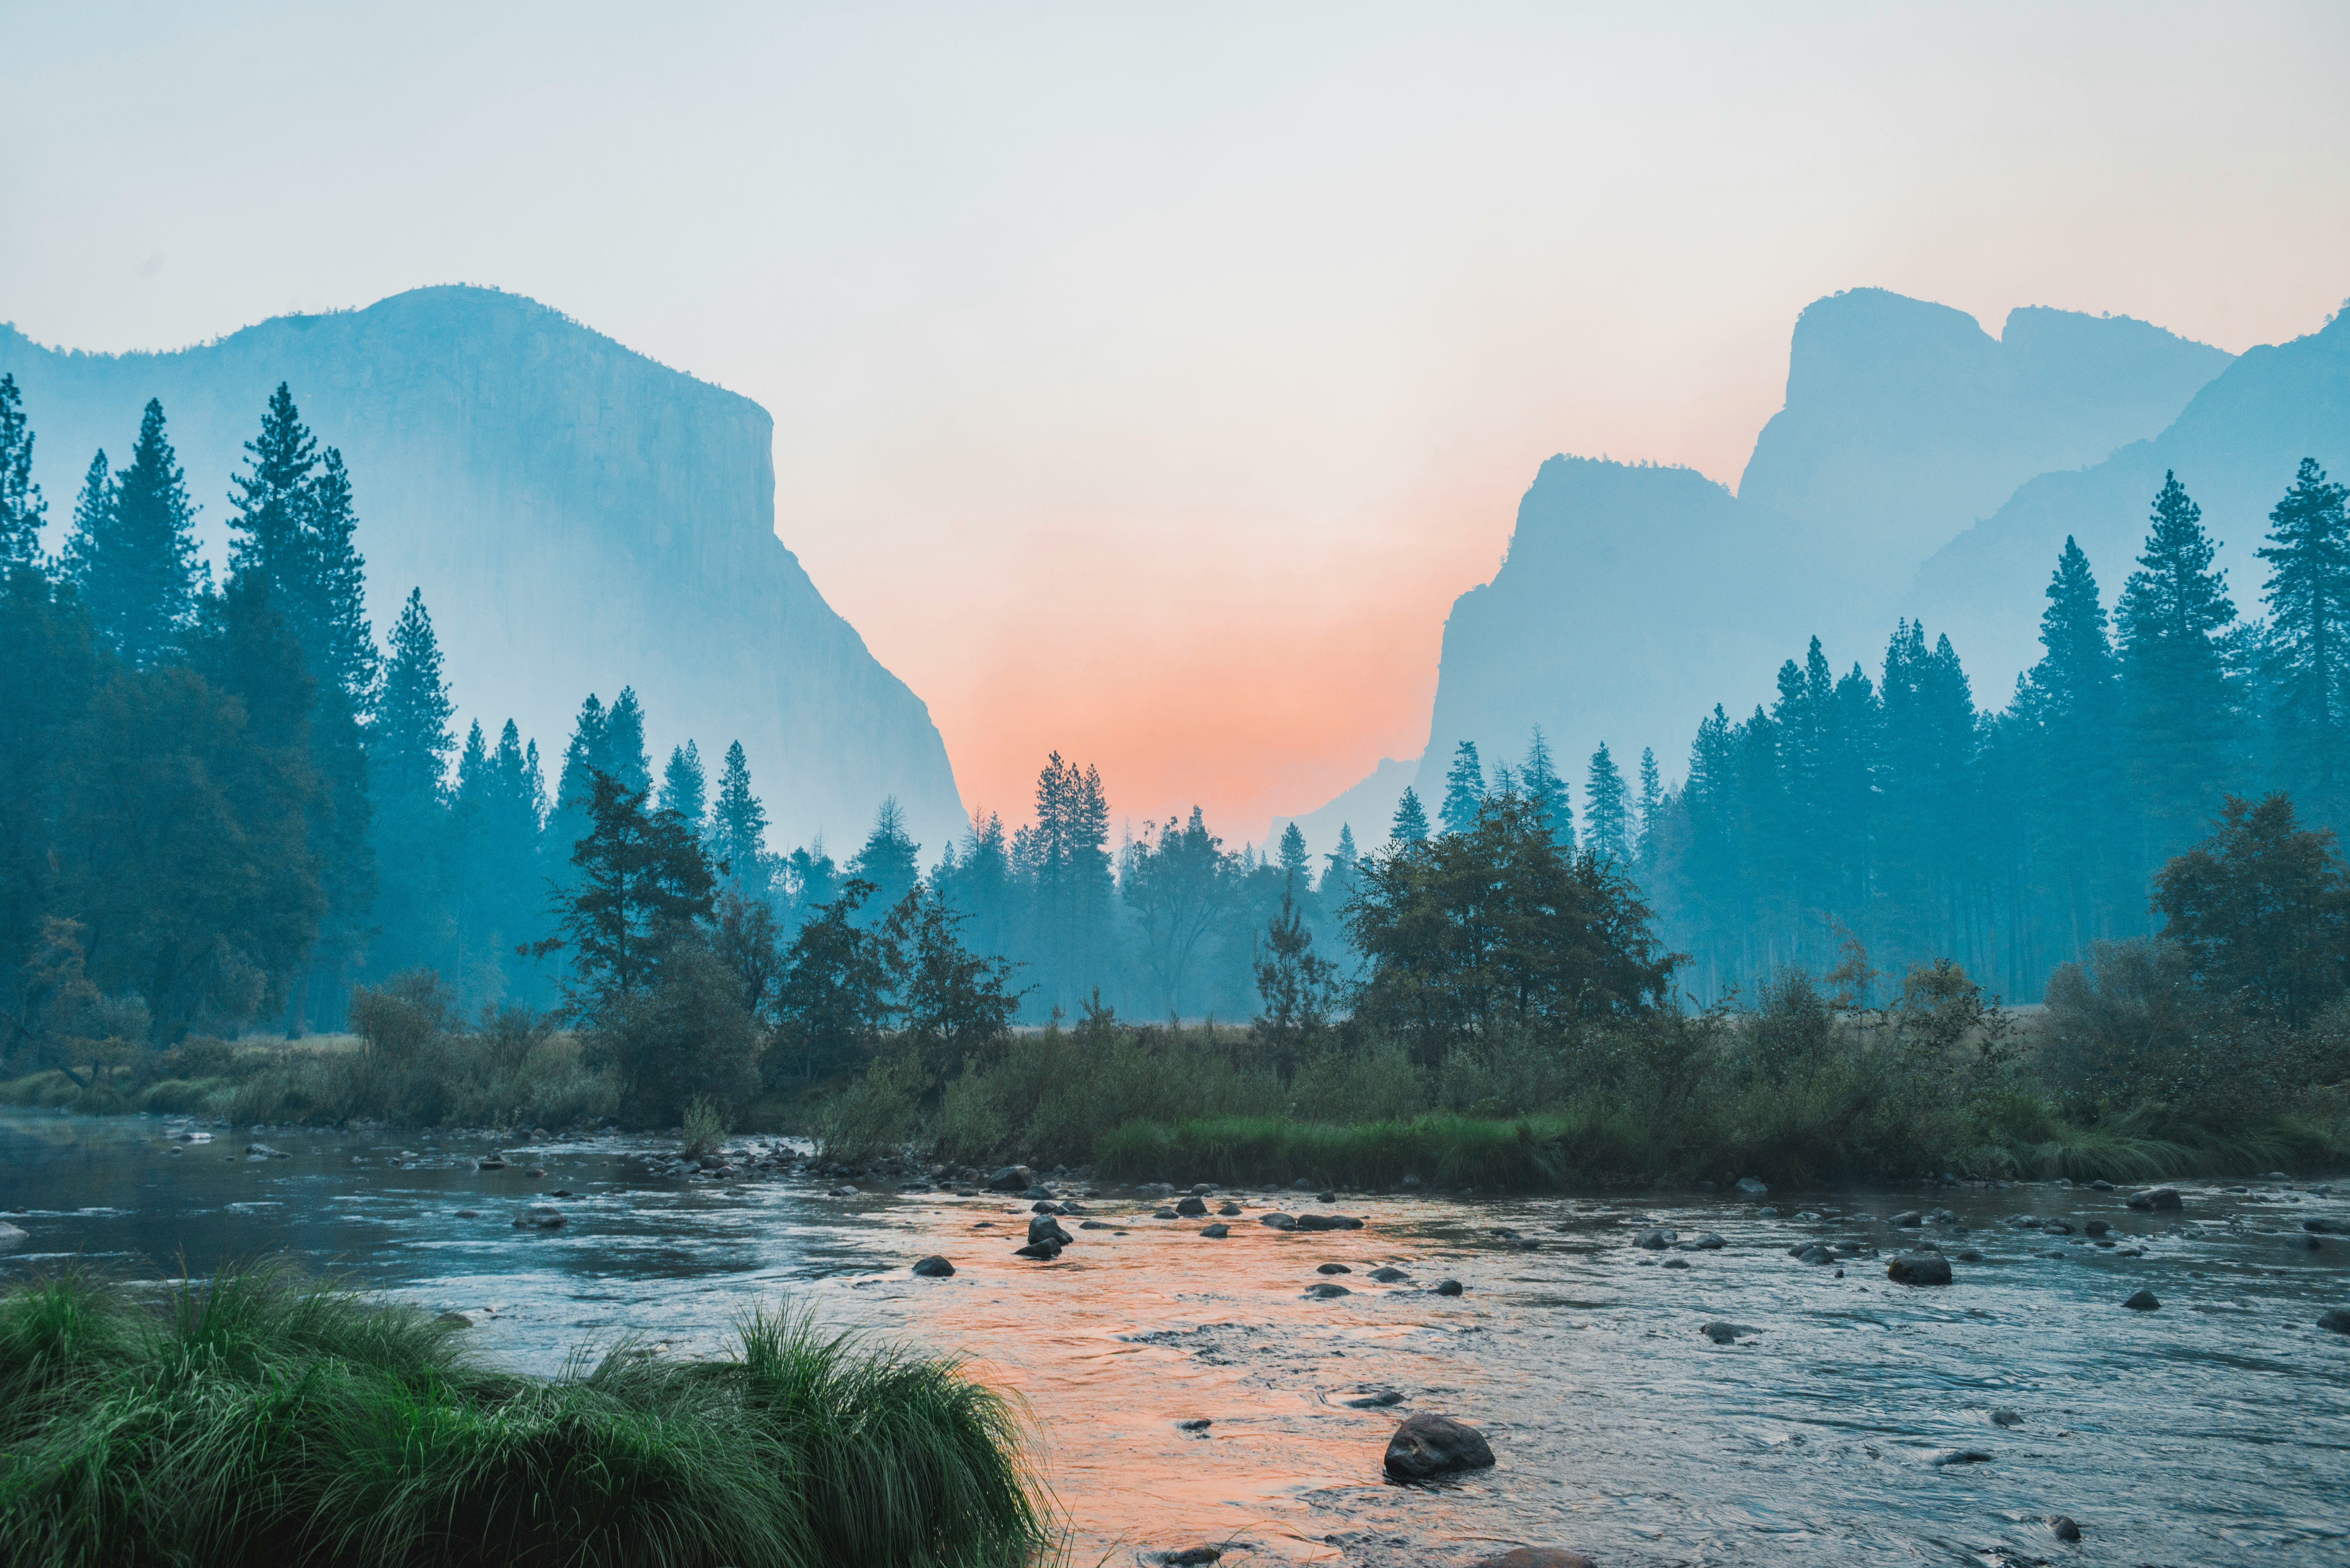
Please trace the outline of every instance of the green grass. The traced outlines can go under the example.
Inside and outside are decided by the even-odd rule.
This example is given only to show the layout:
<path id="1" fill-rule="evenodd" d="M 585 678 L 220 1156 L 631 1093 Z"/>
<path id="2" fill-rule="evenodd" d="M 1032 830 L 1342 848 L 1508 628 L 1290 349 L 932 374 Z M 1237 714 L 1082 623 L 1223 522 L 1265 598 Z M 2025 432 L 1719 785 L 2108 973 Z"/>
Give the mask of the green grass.
<path id="1" fill-rule="evenodd" d="M 487 1368 L 464 1351 L 463 1331 L 423 1313 L 266 1265 L 169 1290 L 158 1303 L 77 1272 L 32 1282 L 0 1298 L 0 1562 L 67 1565 L 563 1565 L 575 1567 L 1022 1563 L 1045 1545 L 1045 1523 L 1015 1409 L 950 1360 L 825 1334 L 802 1315 L 758 1314 L 742 1323 L 733 1355 L 679 1362 L 629 1343 L 546 1379 Z"/>

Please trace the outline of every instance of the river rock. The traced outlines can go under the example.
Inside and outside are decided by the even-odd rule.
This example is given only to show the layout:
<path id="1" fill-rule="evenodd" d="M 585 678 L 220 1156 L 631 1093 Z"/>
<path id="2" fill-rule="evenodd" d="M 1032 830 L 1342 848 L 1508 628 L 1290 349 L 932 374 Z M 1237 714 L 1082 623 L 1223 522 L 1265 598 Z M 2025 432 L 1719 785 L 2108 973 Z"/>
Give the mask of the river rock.
<path id="1" fill-rule="evenodd" d="M 1152 1218 L 1162 1220 L 1172 1220 L 1179 1217 L 1175 1209 L 1163 1207 L 1154 1211 Z"/>
<path id="2" fill-rule="evenodd" d="M 1407 1418 L 1390 1438 L 1385 1453 L 1384 1467 L 1388 1474 L 1399 1480 L 1410 1480 L 1492 1466 L 1496 1461 L 1489 1443 L 1479 1431 L 1448 1417 L 1417 1414 Z"/>
<path id="3" fill-rule="evenodd" d="M 1936 1467 L 1964 1465 L 1991 1462 L 1992 1456 L 1983 1450 L 1970 1449 L 1942 1450 L 1932 1457 L 1929 1462 Z"/>
<path id="4" fill-rule="evenodd" d="M 244 1156 L 250 1160 L 260 1160 L 292 1158 L 286 1153 L 262 1143 L 252 1143 L 247 1146 Z"/>
<path id="5" fill-rule="evenodd" d="M 1063 1207 L 1049 1199 L 1035 1201 L 1031 1207 L 1034 1213 L 1048 1215 L 1057 1215 L 1066 1211 Z"/>
<path id="6" fill-rule="evenodd" d="M 2085 1222 L 2082 1228 L 2085 1234 L 2092 1238 L 2102 1237 L 2110 1233 L 2112 1228 L 2108 1222 L 2101 1220 L 2091 1220 Z"/>
<path id="7" fill-rule="evenodd" d="M 514 1228 L 556 1229 L 567 1224 L 567 1217 L 557 1209 L 550 1206 L 534 1205 L 521 1210 L 513 1220 Z"/>
<path id="8" fill-rule="evenodd" d="M 1887 1262 L 1887 1277 L 1893 1282 L 1915 1286 L 1947 1285 L 1952 1282 L 1952 1272 L 1948 1260 L 1937 1254 L 1918 1253 L 1896 1256 Z"/>
<path id="9" fill-rule="evenodd" d="M 2316 1322 L 2316 1326 L 2323 1330 L 2350 1335 L 2350 1309 L 2336 1307 L 2324 1312 Z"/>
<path id="10" fill-rule="evenodd" d="M 2122 1303 L 2126 1309 L 2143 1312 L 2152 1312 L 2159 1309 L 2161 1304 L 2150 1290 L 2140 1289 Z"/>
<path id="11" fill-rule="evenodd" d="M 1362 1220 L 1351 1216 L 1329 1214 L 1306 1214 L 1297 1218 L 1295 1229 L 1307 1231 L 1350 1231 L 1363 1229 Z"/>
<path id="12" fill-rule="evenodd" d="M 1240 1216 L 1243 1212 L 1242 1206 L 1227 1199 L 1219 1205 L 1217 1211 L 1220 1215 L 1229 1218 Z"/>
<path id="13" fill-rule="evenodd" d="M 481 1158 L 475 1162 L 477 1169 L 484 1170 L 505 1169 L 506 1162 L 500 1157 L 494 1154 Z"/>
<path id="14" fill-rule="evenodd" d="M 1691 1266 L 1687 1259 L 1676 1257 L 1666 1260 L 1662 1265 L 1665 1269 L 1684 1270 L 1688 1269 Z"/>
<path id="15" fill-rule="evenodd" d="M 454 1217 L 460 1219 L 474 1219 L 479 1218 L 479 1211 L 472 1209 L 462 1209 L 454 1211 Z"/>
<path id="16" fill-rule="evenodd" d="M 1031 1244 L 1048 1242 L 1062 1246 L 1069 1244 L 1075 1240 L 1060 1226 L 1055 1216 L 1040 1214 L 1033 1218 L 1027 1225 L 1026 1240 Z"/>
<path id="17" fill-rule="evenodd" d="M 1328 1275 L 1347 1274 L 1352 1272 L 1349 1266 L 1333 1262 L 1318 1265 L 1316 1272 L 1322 1274 Z"/>
<path id="18" fill-rule="evenodd" d="M 1892 1217 L 1891 1223 L 1898 1227 L 1921 1227 L 1924 1223 L 1924 1215 L 1918 1211 L 1904 1211 Z"/>
<path id="19" fill-rule="evenodd" d="M 1557 1548 L 1520 1546 L 1504 1552 L 1480 1560 L 1472 1568 L 1593 1568 L 1592 1561 L 1577 1553 Z"/>
<path id="20" fill-rule="evenodd" d="M 1293 1231 L 1298 1228 L 1295 1218 L 1284 1212 L 1275 1211 L 1261 1216 L 1260 1224 L 1279 1231 Z"/>
<path id="21" fill-rule="evenodd" d="M 1220 1548 L 1209 1545 L 1200 1545 L 1155 1554 L 1154 1561 L 1165 1568 L 1201 1568 L 1219 1562 L 1223 1554 Z"/>
<path id="22" fill-rule="evenodd" d="M 2311 1217 L 2303 1221 L 2303 1231 L 2315 1234 L 2350 1234 L 2350 1224 L 2321 1217 Z"/>
<path id="23" fill-rule="evenodd" d="M 1832 1261 L 1833 1254 L 1824 1246 L 1815 1241 L 1789 1249 L 1789 1255 L 1807 1264 L 1826 1264 Z"/>
<path id="24" fill-rule="evenodd" d="M 1219 1221 L 1205 1226 L 1200 1233 L 1202 1237 L 1211 1239 L 1224 1239 L 1230 1236 L 1230 1226 Z"/>
<path id="25" fill-rule="evenodd" d="M 2043 1233 L 2054 1235 L 2068 1235 L 2073 1233 L 2074 1228 L 2070 1223 L 2061 1220 L 2050 1220 L 2043 1222 L 2040 1229 Z"/>
<path id="26" fill-rule="evenodd" d="M 1709 1231 L 1690 1240 L 1677 1242 L 1677 1250 L 1688 1251 L 1721 1250 L 1727 1244 L 1719 1234 Z"/>
<path id="27" fill-rule="evenodd" d="M 1759 1197 L 1766 1195 L 1770 1189 L 1768 1186 L 1754 1177 L 1749 1176 L 1741 1179 L 1735 1185 L 1737 1191 L 1743 1195 L 1751 1197 Z"/>
<path id="28" fill-rule="evenodd" d="M 989 1190 L 1000 1192 L 1025 1192 L 1034 1183 L 1034 1172 L 1026 1166 L 1005 1166 L 993 1172 L 986 1179 L 985 1185 Z"/>
<path id="29" fill-rule="evenodd" d="M 2181 1197 L 2175 1188 L 2164 1186 L 2147 1189 L 2130 1194 L 2126 1200 L 2126 1207 L 2133 1210 L 2144 1212 L 2179 1210 L 2182 1207 Z"/>
<path id="30" fill-rule="evenodd" d="M 1100 1220 L 1088 1219 L 1081 1221 L 1079 1229 L 1087 1230 L 1105 1230 L 1113 1228 L 1109 1223 Z"/>
<path id="31" fill-rule="evenodd" d="M 1409 1276 L 1402 1270 L 1390 1266 L 1382 1266 L 1370 1272 L 1367 1277 L 1377 1282 L 1388 1283 L 1399 1282 L 1408 1280 Z"/>
<path id="32" fill-rule="evenodd" d="M 1991 1411 L 1989 1418 L 1995 1425 L 2004 1428 L 2009 1428 L 2021 1424 L 2023 1418 L 2017 1411 L 2007 1407 L 2000 1407 Z"/>
<path id="33" fill-rule="evenodd" d="M 1348 1288 L 1329 1281 L 1322 1281 L 1310 1285 L 1305 1293 L 1307 1297 L 1316 1299 L 1330 1299 L 1352 1294 Z"/>
<path id="34" fill-rule="evenodd" d="M 2050 1517 L 2047 1522 L 2052 1533 L 2060 1541 L 2067 1542 L 2078 1542 L 2082 1538 L 2081 1527 L 2071 1518 L 2064 1514 Z"/>
<path id="35" fill-rule="evenodd" d="M 1652 1251 L 1664 1251 L 1678 1240 L 1678 1231 L 1662 1228 L 1651 1228 L 1641 1232 L 1635 1241 L 1634 1245 L 1638 1248 Z"/>
<path id="36" fill-rule="evenodd" d="M 1030 1243 L 1016 1249 L 1014 1255 L 1041 1261 L 1053 1261 L 1057 1259 L 1062 1250 L 1060 1243 L 1047 1240 Z"/>
<path id="37" fill-rule="evenodd" d="M 1435 1293 L 1444 1296 L 1456 1297 L 1462 1294 L 1464 1288 L 1461 1282 L 1449 1278 L 1439 1282 L 1434 1288 Z"/>
<path id="38" fill-rule="evenodd" d="M 1365 1391 L 1341 1400 L 1342 1404 L 1350 1408 L 1388 1408 L 1402 1402 L 1403 1395 L 1392 1388 L 1378 1388 Z"/>
<path id="39" fill-rule="evenodd" d="M 1957 1261 L 1970 1263 L 1979 1263 L 1983 1262 L 1983 1254 L 1972 1249 L 1965 1249 L 1954 1254 Z"/>
<path id="40" fill-rule="evenodd" d="M 1204 1199 L 1197 1195 L 1187 1195 L 1179 1200 L 1175 1206 L 1176 1213 L 1181 1217 L 1204 1217 L 1208 1211 Z"/>
<path id="41" fill-rule="evenodd" d="M 29 1233 L 9 1222 L 0 1220 L 0 1251 L 13 1250 L 29 1240 Z"/>
<path id="42" fill-rule="evenodd" d="M 1711 1322 L 1701 1325 L 1700 1332 L 1716 1345 L 1733 1345 L 1741 1337 L 1753 1335 L 1762 1332 L 1748 1325 L 1721 1322 Z"/>
<path id="43" fill-rule="evenodd" d="M 910 1272 L 914 1276 L 929 1278 L 950 1277 L 955 1274 L 956 1271 L 951 1262 L 943 1256 L 935 1254 L 923 1257 L 911 1266 Z"/>

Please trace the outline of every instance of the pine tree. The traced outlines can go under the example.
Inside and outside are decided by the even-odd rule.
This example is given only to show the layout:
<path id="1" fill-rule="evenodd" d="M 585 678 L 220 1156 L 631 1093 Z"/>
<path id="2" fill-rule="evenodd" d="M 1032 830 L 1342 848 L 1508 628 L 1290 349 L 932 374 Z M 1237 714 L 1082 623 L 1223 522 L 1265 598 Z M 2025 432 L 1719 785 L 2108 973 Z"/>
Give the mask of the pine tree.
<path id="1" fill-rule="evenodd" d="M 610 710 L 606 729 L 606 768 L 625 789 L 633 794 L 650 794 L 653 785 L 650 760 L 646 746 L 643 713 L 632 688 L 625 686 Z"/>
<path id="2" fill-rule="evenodd" d="M 919 882 L 919 844 L 912 840 L 905 826 L 902 811 L 894 795 L 881 801 L 872 830 L 847 868 L 850 876 L 873 883 L 876 890 L 865 911 L 868 919 L 876 922 L 887 917 Z"/>
<path id="3" fill-rule="evenodd" d="M 392 629 L 375 724 L 372 760 L 380 793 L 439 803 L 445 794 L 448 760 L 458 745 L 450 727 L 454 709 L 432 621 L 419 588 L 412 588 Z"/>
<path id="4" fill-rule="evenodd" d="M 2154 502 L 2149 537 L 2120 598 L 2116 618 L 2131 771 L 2149 832 L 2140 860 L 2150 867 L 2199 836 L 2199 824 L 2215 809 L 2230 774 L 2232 705 L 2222 637 L 2237 614 L 2198 507 L 2169 472 Z"/>
<path id="5" fill-rule="evenodd" d="M 246 472 L 232 478 L 232 504 L 236 514 L 230 524 L 238 535 L 231 544 L 230 562 L 233 572 L 258 575 L 270 583 L 274 593 L 290 601 L 308 576 L 310 483 L 318 462 L 315 438 L 300 420 L 286 382 L 281 381 L 265 407 L 259 439 L 244 443 Z"/>
<path id="6" fill-rule="evenodd" d="M 357 522 L 351 484 L 338 448 L 326 449 L 308 494 L 307 575 L 301 590 L 306 641 L 321 681 L 341 689 L 355 714 L 369 714 L 380 662 L 366 611 L 364 562 L 356 546 Z"/>
<path id="7" fill-rule="evenodd" d="M 1303 899 L 1313 885 L 1310 858 L 1304 835 L 1295 821 L 1286 824 L 1278 843 L 1278 866 L 1285 879 L 1295 890 L 1297 898 Z"/>
<path id="8" fill-rule="evenodd" d="M 1317 891 L 1326 910 L 1335 916 L 1342 912 L 1357 884 L 1360 856 L 1350 825 L 1342 824 L 1336 848 L 1325 856 L 1326 865 Z"/>
<path id="9" fill-rule="evenodd" d="M 1485 796 L 1484 780 L 1475 742 L 1464 740 L 1459 743 L 1446 776 L 1446 793 L 1438 814 L 1446 833 L 1464 833 L 1475 825 L 1477 812 Z"/>
<path id="10" fill-rule="evenodd" d="M 1621 870 L 1630 866 L 1631 850 L 1626 784 L 1604 741 L 1590 759 L 1586 784 L 1586 847 L 1605 863 Z"/>
<path id="11" fill-rule="evenodd" d="M 40 533 L 47 512 L 40 488 L 31 478 L 35 437 L 23 409 L 21 396 L 13 374 L 0 375 L 0 582 L 16 567 L 38 566 L 41 558 Z"/>
<path id="12" fill-rule="evenodd" d="M 1396 845 L 1404 846 L 1425 843 L 1430 836 L 1430 826 L 1424 810 L 1415 790 L 1407 785 L 1399 801 L 1391 824 L 1391 838 Z"/>
<path id="13" fill-rule="evenodd" d="M 1554 842 L 1563 847 L 1573 847 L 1576 838 L 1568 789 L 1555 770 L 1551 751 L 1539 725 L 1533 729 L 1528 751 L 1516 780 L 1519 794 L 1550 827 Z"/>
<path id="14" fill-rule="evenodd" d="M 585 808 L 593 796 L 593 774 L 610 772 L 608 715 L 597 696 L 591 692 L 584 701 L 567 747 L 556 787 L 556 814 L 577 814 L 583 829 L 586 825 Z M 563 855 L 567 858 L 569 846 L 562 844 Z"/>
<path id="15" fill-rule="evenodd" d="M 663 772 L 660 798 L 661 809 L 675 813 L 698 836 L 705 832 L 707 811 L 706 778 L 695 742 L 690 740 L 681 747 L 674 747 Z"/>
<path id="16" fill-rule="evenodd" d="M 2303 459 L 2291 488 L 2271 514 L 2270 545 L 2256 553 L 2272 567 L 2264 599 L 2269 607 L 2266 679 L 2270 686 L 2276 772 L 2310 821 L 2321 827 L 2345 827 L 2343 796 L 2350 778 L 2343 753 L 2350 736 L 2350 514 L 2345 514 L 2345 488 L 2330 481 L 2313 459 Z"/>
<path id="17" fill-rule="evenodd" d="M 768 823 L 762 804 L 752 789 L 745 754 L 738 740 L 730 744 L 723 763 L 717 799 L 712 813 L 710 830 L 713 859 L 723 868 L 721 877 L 737 887 L 764 892 L 765 882 L 764 865 L 766 854 L 764 837 Z"/>
<path id="18" fill-rule="evenodd" d="M 86 484 L 66 554 L 67 573 L 79 589 L 100 635 L 133 668 L 150 668 L 172 659 L 190 625 L 205 574 L 200 572 L 192 524 L 195 511 L 167 435 L 161 403 L 149 400 L 130 465 L 101 485 L 102 452 Z"/>
<path id="19" fill-rule="evenodd" d="M 1659 770 L 1652 748 L 1643 747 L 1640 763 L 1638 806 L 1639 824 L 1639 838 L 1637 849 L 1637 866 L 1639 877 L 1645 880 L 1653 877 L 1659 857 L 1665 804 Z"/>

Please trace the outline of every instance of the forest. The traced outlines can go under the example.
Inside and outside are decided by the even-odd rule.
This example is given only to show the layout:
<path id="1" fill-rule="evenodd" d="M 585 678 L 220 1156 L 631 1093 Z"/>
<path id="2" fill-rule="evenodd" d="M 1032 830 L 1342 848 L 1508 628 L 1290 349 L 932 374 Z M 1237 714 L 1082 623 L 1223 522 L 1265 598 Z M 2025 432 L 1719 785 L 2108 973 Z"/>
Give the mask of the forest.
<path id="1" fill-rule="evenodd" d="M 2043 654 L 2002 710 L 1979 706 L 1950 640 L 1901 622 L 1877 670 L 1835 669 L 1816 639 L 1750 716 L 1705 715 L 1678 784 L 1644 752 L 1628 778 L 1604 744 L 1586 764 L 1579 805 L 1540 731 L 1489 775 L 1474 742 L 1461 743 L 1433 812 L 1409 792 L 1367 850 L 1348 828 L 1317 867 L 1294 825 L 1275 846 L 1228 847 L 1197 810 L 1120 832 L 1097 769 L 1048 756 L 1027 822 L 987 813 L 927 857 L 888 799 L 859 843 L 776 846 L 739 742 L 710 770 L 695 740 L 654 761 L 636 692 L 588 696 L 552 763 L 512 723 L 463 733 L 426 603 L 411 590 L 380 645 L 367 615 L 358 482 L 278 387 L 231 483 L 227 571 L 213 581 L 161 403 L 147 404 L 124 465 L 96 453 L 53 556 L 30 467 L 35 434 L 13 379 L 0 379 L 0 659 L 20 704 L 0 740 L 1 1067 L 160 1109 L 234 1102 L 237 1118 L 624 1121 L 816 1117 L 836 1148 L 881 1149 L 915 1133 L 971 1159 L 1012 1151 L 1144 1166 L 1196 1136 L 1243 1164 L 1300 1160 L 1299 1126 L 1419 1125 L 1473 1166 L 1477 1118 L 1552 1116 L 1494 1158 L 1578 1144 L 1585 1162 L 1638 1169 L 1709 1160 L 1780 1112 L 1811 1118 L 1768 1163 L 1888 1169 L 2126 1137 L 2182 1149 L 2219 1135 L 2160 1109 L 2226 1099 L 2235 1153 L 2333 1138 L 2341 1110 L 2305 1097 L 2341 1080 L 2350 900 L 2333 836 L 2350 766 L 2350 528 L 2343 488 L 2304 462 L 2272 513 L 2260 616 L 2240 615 L 2192 497 L 2174 475 L 2151 501 L 2148 538 L 2109 616 L 2090 562 L 2068 541 L 2040 610 Z M 348 1030 L 363 1045 L 347 1057 L 265 1060 L 237 1042 Z M 2049 1018 L 2023 1050 L 1998 1002 L 2046 996 Z"/>

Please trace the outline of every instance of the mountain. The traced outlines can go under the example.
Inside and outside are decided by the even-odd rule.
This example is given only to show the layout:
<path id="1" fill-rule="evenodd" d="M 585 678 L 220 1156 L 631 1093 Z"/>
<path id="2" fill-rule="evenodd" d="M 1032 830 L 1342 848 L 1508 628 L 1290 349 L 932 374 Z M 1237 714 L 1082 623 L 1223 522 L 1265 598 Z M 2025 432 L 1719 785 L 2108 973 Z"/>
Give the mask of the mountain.
<path id="1" fill-rule="evenodd" d="M 492 735 L 509 715 L 538 742 L 552 780 L 581 700 L 633 684 L 647 711 L 657 767 L 671 744 L 694 737 L 713 779 L 728 742 L 740 739 L 774 826 L 770 844 L 787 846 L 824 831 L 837 849 L 859 842 L 883 795 L 897 794 L 916 836 L 933 850 L 964 825 L 949 757 L 925 706 L 828 605 L 775 531 L 771 416 L 754 402 L 655 363 L 544 306 L 490 289 L 438 286 L 402 294 L 359 311 L 276 318 L 194 348 L 115 356 L 50 350 L 0 327 L 0 369 L 16 375 L 37 440 L 37 472 L 58 535 L 94 449 L 125 462 L 145 400 L 160 397 L 194 498 L 208 556 L 223 557 L 229 483 L 274 386 L 285 379 L 321 444 L 340 447 L 354 477 L 372 618 L 384 629 L 412 586 L 423 589 L 461 711 Z"/>
<path id="2" fill-rule="evenodd" d="M 2146 539 L 2152 500 L 2171 471 L 2197 501 L 2216 540 L 2240 614 L 2256 617 L 2268 570 L 2253 553 L 2266 541 L 2268 513 L 2289 487 L 2301 458 L 2314 457 L 2338 479 L 2350 472 L 2350 311 L 2344 311 L 2317 332 L 2281 345 L 2251 348 L 2200 391 L 2159 435 L 2126 445 L 2094 466 L 2035 477 L 1990 516 L 1960 534 L 1923 563 L 1908 602 L 1914 612 L 1948 629 L 1975 677 L 1978 697 L 2003 701 L 2018 672 L 2037 659 L 2037 610 L 2065 536 L 2074 535 L 2087 554 L 2108 605 L 2116 599 Z"/>
<path id="3" fill-rule="evenodd" d="M 1544 462 L 1521 504 L 1508 556 L 1492 581 L 1461 595 L 1447 620 L 1430 732 L 1415 785 L 1433 807 L 1457 742 L 1476 740 L 1488 767 L 1518 761 L 1540 724 L 1579 804 L 1586 759 L 1604 740 L 1628 778 L 1644 746 L 1652 746 L 1668 778 L 1681 772 L 1696 723 L 1719 701 L 1736 717 L 1773 698 L 1777 668 L 1818 635 L 1839 674 L 1858 660 L 1874 674 L 1919 563 L 2050 465 L 2088 463 L 2171 422 L 2230 357 L 2137 321 L 2035 308 L 2012 311 L 1997 339 L 1961 311 L 1869 288 L 1816 300 L 1800 315 L 1792 338 L 1785 404 L 1762 430 L 1736 494 L 1696 472 L 1556 456 Z M 2037 599 L 1985 605 L 1985 613 L 2036 623 Z"/>
<path id="4" fill-rule="evenodd" d="M 1268 846 L 1277 844 L 1289 823 L 1295 820 L 1307 841 L 1310 851 L 1318 856 L 1334 849 L 1342 827 L 1351 827 L 1358 849 L 1367 852 L 1383 843 L 1388 836 L 1392 821 L 1405 789 L 1413 785 L 1419 768 L 1419 758 L 1401 760 L 1382 758 L 1372 773 L 1316 810 L 1295 818 L 1274 817 L 1263 841 Z"/>
<path id="5" fill-rule="evenodd" d="M 2013 309 L 1995 339 L 1970 316 L 1947 306 L 1866 287 L 1820 299 L 1802 311 L 1794 328 L 1784 407 L 1764 425 L 1739 485 L 1738 496 L 1811 524 L 1814 546 L 1838 554 L 1874 589 L 1898 594 L 1925 558 L 2038 474 L 2098 462 L 2122 445 L 2162 429 L 2230 362 L 2229 354 L 2136 320 L 2032 307 Z"/>

